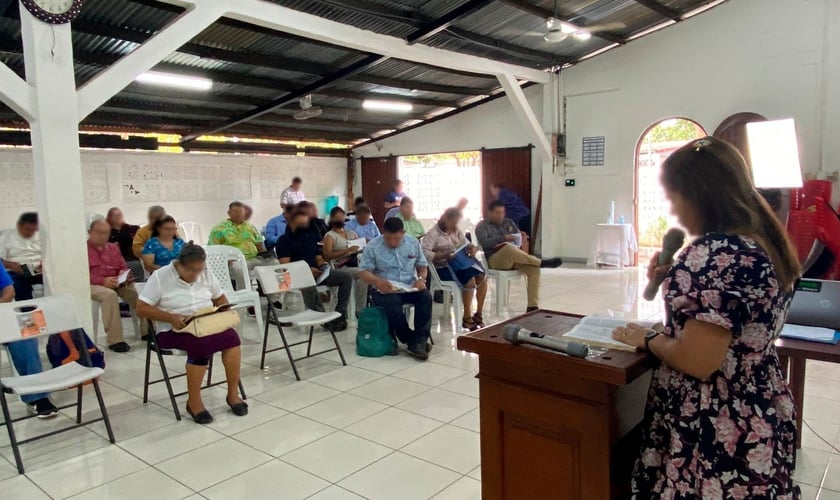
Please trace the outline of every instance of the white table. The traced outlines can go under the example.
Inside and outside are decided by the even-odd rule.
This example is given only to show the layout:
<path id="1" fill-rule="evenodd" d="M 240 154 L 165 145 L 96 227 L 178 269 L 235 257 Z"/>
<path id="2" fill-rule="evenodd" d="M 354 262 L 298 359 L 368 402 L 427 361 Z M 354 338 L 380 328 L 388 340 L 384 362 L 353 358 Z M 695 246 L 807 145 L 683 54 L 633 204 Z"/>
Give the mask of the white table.
<path id="1" fill-rule="evenodd" d="M 598 267 L 602 265 L 607 265 L 621 268 L 632 265 L 634 261 L 634 257 L 638 247 L 634 228 L 632 224 L 597 224 L 595 235 L 587 265 L 591 267 Z"/>

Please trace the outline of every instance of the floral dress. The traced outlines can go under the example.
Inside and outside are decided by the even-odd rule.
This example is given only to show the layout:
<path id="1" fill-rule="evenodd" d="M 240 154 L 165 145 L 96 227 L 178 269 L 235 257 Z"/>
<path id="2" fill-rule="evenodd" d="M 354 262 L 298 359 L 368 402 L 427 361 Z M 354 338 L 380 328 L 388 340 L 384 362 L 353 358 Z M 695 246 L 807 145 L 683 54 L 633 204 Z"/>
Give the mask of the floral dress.
<path id="1" fill-rule="evenodd" d="M 146 243 L 142 251 L 142 255 L 154 255 L 154 264 L 161 267 L 169 264 L 178 257 L 185 244 L 184 240 L 180 238 L 174 238 L 171 249 L 164 246 L 157 237 L 153 237 Z"/>
<path id="2" fill-rule="evenodd" d="M 791 296 L 781 290 L 768 256 L 752 239 L 733 235 L 710 233 L 696 240 L 678 258 L 663 284 L 668 320 L 665 334 L 680 338 L 687 320 L 694 319 L 720 326 L 732 331 L 732 341 L 722 366 L 705 381 L 667 367 L 664 363 L 654 371 L 646 407 L 641 454 L 633 474 L 633 490 L 635 499 L 798 499 L 800 494 L 792 479 L 795 462 L 795 413 L 793 400 L 781 373 L 774 342 L 785 320 Z"/>

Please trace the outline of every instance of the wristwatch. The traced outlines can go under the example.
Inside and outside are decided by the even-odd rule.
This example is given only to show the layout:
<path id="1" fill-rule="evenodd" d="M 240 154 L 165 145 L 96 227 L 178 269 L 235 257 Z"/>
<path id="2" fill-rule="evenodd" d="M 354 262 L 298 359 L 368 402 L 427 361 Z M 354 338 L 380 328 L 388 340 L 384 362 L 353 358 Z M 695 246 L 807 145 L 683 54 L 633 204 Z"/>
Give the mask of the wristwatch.
<path id="1" fill-rule="evenodd" d="M 650 349 L 649 345 L 652 340 L 664 332 L 654 328 L 650 330 L 646 333 L 644 338 L 646 351 L 650 353 Z"/>

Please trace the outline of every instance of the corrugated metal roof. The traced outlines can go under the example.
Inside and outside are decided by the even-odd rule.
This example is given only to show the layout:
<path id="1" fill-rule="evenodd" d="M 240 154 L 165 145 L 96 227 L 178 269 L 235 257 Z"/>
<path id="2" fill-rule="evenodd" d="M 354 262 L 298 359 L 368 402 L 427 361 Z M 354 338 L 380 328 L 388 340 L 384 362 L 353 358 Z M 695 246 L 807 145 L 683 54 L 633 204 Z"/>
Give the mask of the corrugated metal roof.
<path id="1" fill-rule="evenodd" d="M 357 51 L 223 19 L 208 27 L 188 44 L 166 57 L 156 69 L 211 78 L 215 81 L 211 92 L 201 93 L 132 84 L 86 121 L 87 125 L 101 128 L 135 130 L 169 130 L 185 133 L 208 128 L 315 83 L 367 56 Z M 411 123 L 498 90 L 496 79 L 390 59 L 315 92 L 312 103 L 325 111 L 319 118 L 303 122 L 289 118 L 300 108 L 293 98 L 286 107 L 229 129 L 231 134 L 248 135 L 321 137 L 328 140 L 353 142 L 366 138 L 373 130 L 396 129 L 402 124 Z M 544 42 L 545 19 L 553 10 L 554 0 L 528 0 L 532 8 L 523 8 L 498 0 L 455 21 L 450 27 L 421 42 L 427 45 L 536 68 L 545 68 L 574 60 L 612 43 L 603 38 L 622 39 L 665 21 L 663 15 L 632 0 L 562 0 L 558 15 L 581 26 L 612 25 L 608 34 L 582 41 L 570 38 L 559 43 Z M 174 20 L 183 10 L 151 0 L 87 0 L 73 31 L 77 82 L 80 86 Z M 370 31 L 404 38 L 470 0 L 266 0 L 283 6 Z M 0 18 L 0 60 L 20 75 L 25 71 L 15 1 Z M 409 116 L 363 111 L 360 101 L 371 96 L 415 103 Z M 657 0 L 680 14 L 709 2 L 704 0 Z M 8 111 L 0 114 L 0 122 L 11 123 Z"/>

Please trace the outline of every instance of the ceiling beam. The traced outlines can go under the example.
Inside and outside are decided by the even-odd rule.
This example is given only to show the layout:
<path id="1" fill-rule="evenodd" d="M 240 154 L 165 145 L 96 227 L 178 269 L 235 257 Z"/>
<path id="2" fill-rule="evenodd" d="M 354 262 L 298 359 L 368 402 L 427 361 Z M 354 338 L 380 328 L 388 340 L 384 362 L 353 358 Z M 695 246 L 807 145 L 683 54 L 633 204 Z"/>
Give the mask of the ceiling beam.
<path id="1" fill-rule="evenodd" d="M 474 13 L 480 10 L 495 0 L 470 0 L 438 18 L 421 27 L 415 32 L 411 34 L 405 39 L 408 44 L 422 43 L 448 28 L 452 24 L 459 19 Z"/>
<path id="2" fill-rule="evenodd" d="M 177 52 L 197 57 L 294 72 L 322 76 L 330 75 L 335 69 L 326 65 L 291 59 L 280 56 L 230 50 L 192 42 L 188 42 L 178 47 Z M 476 95 L 484 90 L 469 87 L 441 85 L 421 81 L 400 79 L 388 79 L 386 84 L 380 77 L 358 74 L 346 79 L 359 82 L 410 90 L 422 90 L 430 92 L 460 95 Z M 155 35 L 151 33 L 82 19 L 73 22 L 73 29 L 79 32 L 142 44 Z M 495 86 L 491 78 L 485 75 L 469 74 L 475 78 L 487 78 L 489 87 Z"/>
<path id="3" fill-rule="evenodd" d="M 681 13 L 677 10 L 663 4 L 656 0 L 635 0 L 635 2 L 649 9 L 658 13 L 664 17 L 678 22 L 682 20 Z"/>
<path id="4" fill-rule="evenodd" d="M 550 10 L 531 3 L 529 0 L 501 0 L 506 3 L 523 11 L 544 19 L 553 18 L 585 29 L 587 26 L 577 21 L 572 20 L 570 16 L 565 16 L 559 13 L 556 14 Z M 597 31 L 592 33 L 593 38 L 594 36 L 613 43 L 623 44 L 627 44 L 627 39 L 618 34 L 607 31 Z"/>
<path id="5" fill-rule="evenodd" d="M 302 153 L 308 156 L 315 156 L 338 157 L 345 158 L 350 155 L 350 148 L 327 148 L 313 147 L 299 148 L 294 145 L 284 144 L 259 143 L 247 142 L 227 142 L 205 141 L 194 141 L 185 148 L 186 151 L 198 151 L 265 154 L 295 155 Z M 172 146 L 177 146 L 177 144 L 172 144 Z M 168 144 L 161 144 L 165 146 Z"/>

